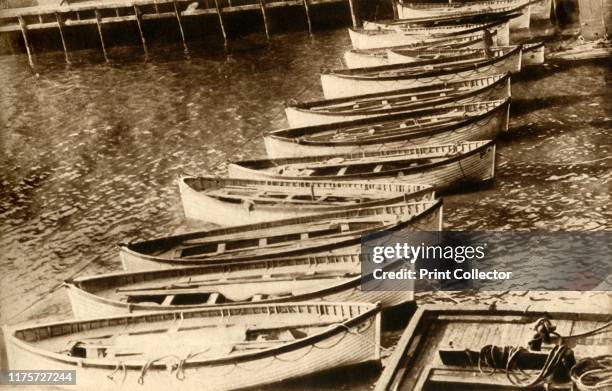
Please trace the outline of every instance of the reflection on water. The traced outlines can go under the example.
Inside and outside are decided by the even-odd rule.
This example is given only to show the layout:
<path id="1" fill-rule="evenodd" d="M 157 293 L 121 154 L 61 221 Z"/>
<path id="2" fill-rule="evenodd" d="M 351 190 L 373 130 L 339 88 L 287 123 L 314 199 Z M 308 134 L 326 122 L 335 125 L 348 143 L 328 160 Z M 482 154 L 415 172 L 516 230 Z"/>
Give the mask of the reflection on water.
<path id="1" fill-rule="evenodd" d="M 131 57 L 126 62 L 107 65 L 99 62 L 98 54 L 77 53 L 78 66 L 64 67 L 62 54 L 37 58 L 38 78 L 28 68 L 25 56 L 0 57 L 0 146 L 0 247 L 0 321 L 7 323 L 46 317 L 59 318 L 70 315 L 66 298 L 58 287 L 62 280 L 78 274 L 104 272 L 118 269 L 116 242 L 194 229 L 184 224 L 175 179 L 179 173 L 221 173 L 226 160 L 263 155 L 263 145 L 258 136 L 262 131 L 284 126 L 283 101 L 292 98 L 309 99 L 321 96 L 317 73 L 323 68 L 336 67 L 349 42 L 345 29 L 338 30 L 318 33 L 312 40 L 304 33 L 275 35 L 271 48 L 259 41 L 259 35 L 237 41 L 231 57 L 192 46 L 192 60 L 184 61 L 180 50 L 154 48 L 154 59 L 143 64 L 135 48 L 127 53 L 110 53 L 113 58 Z M 606 81 L 610 68 L 601 64 L 586 64 L 579 66 L 545 67 L 513 83 L 514 114 L 511 123 L 514 135 L 499 144 L 497 179 L 493 187 L 477 192 L 449 197 L 445 202 L 446 226 L 455 230 L 528 229 L 555 230 L 612 230 L 610 203 L 612 139 L 611 118 Z"/>

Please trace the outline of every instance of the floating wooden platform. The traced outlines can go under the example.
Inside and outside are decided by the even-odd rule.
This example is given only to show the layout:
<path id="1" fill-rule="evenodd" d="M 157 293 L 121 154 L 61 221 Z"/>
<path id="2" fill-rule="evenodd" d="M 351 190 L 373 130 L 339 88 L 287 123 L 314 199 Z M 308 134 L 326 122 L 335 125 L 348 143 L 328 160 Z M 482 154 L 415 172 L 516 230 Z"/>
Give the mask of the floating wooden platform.
<path id="1" fill-rule="evenodd" d="M 551 307 L 551 311 L 520 310 L 515 307 L 492 310 L 486 306 L 421 306 L 412 318 L 375 387 L 375 391 L 406 390 L 416 391 L 451 390 L 523 390 L 507 377 L 504 367 L 489 366 L 492 362 L 480 363 L 479 352 L 487 345 L 521 347 L 525 349 L 517 359 L 514 373 L 520 368 L 525 374 L 536 375 L 544 360 L 554 348 L 555 340 L 549 342 L 544 338 L 539 348 L 533 344 L 543 324 L 549 320 L 550 330 L 563 336 L 563 343 L 572 350 L 576 360 L 612 353 L 612 328 L 610 324 L 611 316 L 605 313 L 556 312 Z M 568 381 L 555 384 L 556 390 L 569 390 L 571 385 Z"/>

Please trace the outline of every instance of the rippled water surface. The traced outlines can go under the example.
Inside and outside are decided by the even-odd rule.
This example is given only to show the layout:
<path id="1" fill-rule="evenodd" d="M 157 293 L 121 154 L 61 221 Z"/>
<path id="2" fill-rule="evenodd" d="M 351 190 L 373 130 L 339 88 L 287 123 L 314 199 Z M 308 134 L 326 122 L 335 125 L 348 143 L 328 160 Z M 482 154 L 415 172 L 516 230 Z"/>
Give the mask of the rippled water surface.
<path id="1" fill-rule="evenodd" d="M 265 130 L 286 126 L 282 102 L 291 98 L 308 99 L 321 96 L 317 73 L 323 68 L 336 67 L 349 42 L 345 29 L 317 32 L 313 39 L 302 33 L 276 35 L 270 48 L 256 35 L 235 42 L 230 56 L 197 48 L 190 60 L 183 59 L 179 48 L 154 48 L 154 57 L 145 63 L 134 50 L 113 50 L 110 57 L 129 59 L 109 65 L 101 63 L 99 53 L 76 53 L 74 66 L 64 67 L 62 54 L 37 57 L 37 76 L 33 75 L 24 56 L 0 57 L 0 319 L 1 323 L 70 316 L 69 306 L 58 284 L 71 276 L 116 270 L 120 267 L 114 243 L 193 229 L 184 223 L 175 180 L 179 173 L 222 173 L 226 160 L 253 157 L 265 153 L 259 135 Z M 513 81 L 512 136 L 499 142 L 497 178 L 492 187 L 445 198 L 445 226 L 459 230 L 523 229 L 556 230 L 612 230 L 611 192 L 612 118 L 609 103 L 609 66 L 604 63 L 585 63 L 560 66 L 549 65 L 525 73 Z M 338 383 L 330 378 L 327 388 L 337 388 Z M 367 379 L 376 378 L 365 371 Z"/>

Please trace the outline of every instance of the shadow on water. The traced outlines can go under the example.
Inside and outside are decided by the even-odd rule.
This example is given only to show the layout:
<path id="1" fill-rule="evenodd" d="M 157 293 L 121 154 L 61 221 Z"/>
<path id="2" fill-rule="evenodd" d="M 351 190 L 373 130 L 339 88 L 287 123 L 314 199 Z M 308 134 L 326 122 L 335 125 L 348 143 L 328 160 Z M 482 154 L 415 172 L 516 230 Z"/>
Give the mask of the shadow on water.
<path id="1" fill-rule="evenodd" d="M 379 365 L 375 363 L 367 363 L 358 365 L 321 372 L 316 375 L 310 375 L 272 385 L 270 386 L 253 388 L 252 390 L 270 391 L 282 389 L 284 391 L 313 390 L 370 390 L 372 385 L 380 375 L 381 369 Z"/>
<path id="2" fill-rule="evenodd" d="M 442 190 L 436 190 L 436 193 L 441 196 L 449 196 L 457 194 L 468 194 L 475 193 L 493 188 L 495 184 L 495 179 L 491 179 L 486 181 L 476 182 L 461 182 L 446 188 Z"/>
<path id="3" fill-rule="evenodd" d="M 391 308 L 386 309 L 382 314 L 382 319 L 381 321 L 382 329 L 387 331 L 398 330 L 405 328 L 412 316 L 416 310 L 416 303 L 406 303 L 395 306 Z"/>
<path id="4" fill-rule="evenodd" d="M 570 106 L 585 100 L 585 95 L 558 95 L 556 96 L 550 96 L 535 98 L 516 98 L 512 100 L 511 109 L 511 116 L 519 116 L 551 107 L 553 105 L 556 107 Z M 607 96 L 607 93 L 591 94 L 590 97 L 600 97 Z"/>
<path id="5" fill-rule="evenodd" d="M 573 68 L 589 65 L 600 67 L 610 67 L 610 58 L 600 58 L 598 59 L 589 59 L 570 61 L 565 61 L 550 59 L 542 66 L 530 66 L 524 67 L 520 73 L 512 75 L 512 82 L 531 82 L 540 80 L 551 77 L 560 72 L 566 71 Z"/>

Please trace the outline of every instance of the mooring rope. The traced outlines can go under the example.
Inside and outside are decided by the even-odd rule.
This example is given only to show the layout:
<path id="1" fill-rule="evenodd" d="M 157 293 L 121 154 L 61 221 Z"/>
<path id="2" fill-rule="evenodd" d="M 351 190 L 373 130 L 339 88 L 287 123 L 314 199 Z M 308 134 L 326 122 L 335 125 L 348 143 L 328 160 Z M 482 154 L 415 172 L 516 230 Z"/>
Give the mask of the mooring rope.
<path id="1" fill-rule="evenodd" d="M 172 358 L 177 361 L 176 362 L 178 367 L 178 362 L 180 362 L 180 358 L 179 358 L 175 355 L 167 355 L 155 359 L 151 359 L 144 364 L 140 372 L 140 374 L 137 380 L 138 384 L 142 385 L 143 383 L 144 385 L 144 377 L 148 371 L 151 366 L 152 365 L 157 362 L 167 358 Z"/>
<path id="2" fill-rule="evenodd" d="M 583 337 L 595 335 L 612 326 L 612 321 L 610 321 L 605 324 L 597 328 L 588 331 L 583 333 L 570 335 L 568 336 L 560 336 L 562 340 L 564 340 Z"/>
<path id="3" fill-rule="evenodd" d="M 577 390 L 581 391 L 610 390 L 612 387 L 612 355 L 603 355 L 598 357 L 582 359 L 573 366 L 570 372 L 570 377 Z"/>
<path id="4" fill-rule="evenodd" d="M 570 369 L 567 365 L 573 365 L 573 353 L 571 349 L 564 345 L 556 345 L 549 353 L 543 366 L 539 373 L 532 379 L 521 370 L 525 378 L 521 379 L 517 376 L 517 372 L 512 370 L 514 365 L 517 369 L 521 369 L 516 364 L 516 360 L 520 353 L 527 350 L 523 348 L 516 348 L 512 350 L 506 364 L 506 375 L 509 381 L 514 385 L 523 388 L 531 388 L 544 382 L 558 369 L 563 369 L 565 373 L 569 373 Z"/>
<path id="5" fill-rule="evenodd" d="M 337 324 L 340 326 L 346 329 L 347 333 L 349 333 L 357 336 L 363 338 L 363 340 L 369 343 L 379 349 L 387 353 L 391 353 L 393 349 L 386 348 L 384 347 L 380 344 L 376 342 L 372 341 L 361 335 L 361 333 L 352 330 L 347 326 L 344 324 Z M 365 331 L 371 327 L 373 322 L 364 330 Z"/>
<path id="6" fill-rule="evenodd" d="M 121 383 L 122 385 L 125 381 L 127 376 L 127 369 L 123 361 L 119 361 L 121 362 L 118 362 L 113 372 L 109 375 L 107 375 L 107 378 L 114 382 L 114 376 L 121 368 L 122 370 L 123 375 Z"/>
<path id="7" fill-rule="evenodd" d="M 518 366 L 519 356 L 530 351 L 522 347 L 485 345 L 479 352 L 477 366 L 480 373 L 491 375 L 499 369 L 503 369 L 510 383 L 522 389 L 527 389 L 545 384 L 560 373 L 567 374 L 578 391 L 588 391 L 609 390 L 612 385 L 612 355 L 607 355 L 591 358 L 585 358 L 575 363 L 574 352 L 567 346 L 562 343 L 554 346 L 548 354 L 540 371 L 534 376 L 527 373 Z M 540 318 L 535 322 L 534 329 L 538 332 L 528 344 L 532 350 L 539 351 L 543 342 L 548 343 L 556 339 L 562 341 L 570 339 L 590 336 L 598 334 L 612 326 L 612 320 L 594 329 L 578 334 L 563 336 L 556 332 L 556 328 L 548 318 Z M 466 350 L 468 363 L 473 364 L 470 351 Z M 484 370 L 485 366 L 492 369 Z"/>
<path id="8" fill-rule="evenodd" d="M 524 372 L 524 370 L 517 365 L 518 359 L 521 354 L 528 352 L 526 348 L 509 346 L 502 347 L 491 345 L 486 345 L 480 350 L 478 358 L 478 369 L 482 374 L 491 375 L 497 372 L 497 369 L 503 369 L 509 381 L 515 386 L 522 388 L 530 388 L 542 384 L 558 370 L 563 369 L 565 373 L 569 373 L 571 364 L 574 364 L 573 353 L 571 349 L 564 345 L 556 345 L 549 353 L 543 366 L 537 375 L 534 377 Z M 489 371 L 485 371 L 482 366 L 485 365 L 492 369 Z"/>

